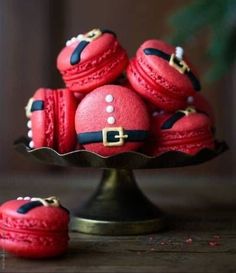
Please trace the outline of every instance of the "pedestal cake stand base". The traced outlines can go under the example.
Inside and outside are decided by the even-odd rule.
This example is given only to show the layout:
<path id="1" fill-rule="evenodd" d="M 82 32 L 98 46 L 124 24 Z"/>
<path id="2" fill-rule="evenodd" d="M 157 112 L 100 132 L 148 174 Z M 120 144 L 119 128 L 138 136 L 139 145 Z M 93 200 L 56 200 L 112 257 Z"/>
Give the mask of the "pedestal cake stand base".
<path id="1" fill-rule="evenodd" d="M 71 230 L 92 234 L 111 235 L 130 235 L 156 232 L 163 227 L 163 215 L 159 209 L 146 198 L 137 185 L 132 171 L 123 169 L 105 169 L 103 173 L 103 177 L 95 193 L 91 197 L 79 210 L 74 213 L 75 217 L 71 220 Z"/>

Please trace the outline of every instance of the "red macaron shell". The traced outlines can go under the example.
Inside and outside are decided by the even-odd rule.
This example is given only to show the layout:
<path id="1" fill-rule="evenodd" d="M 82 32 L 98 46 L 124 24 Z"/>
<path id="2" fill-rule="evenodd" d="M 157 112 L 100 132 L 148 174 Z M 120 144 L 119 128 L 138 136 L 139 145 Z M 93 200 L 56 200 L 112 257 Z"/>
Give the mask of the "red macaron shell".
<path id="1" fill-rule="evenodd" d="M 172 151 L 180 151 L 191 155 L 195 154 L 204 148 L 214 149 L 214 141 L 212 132 L 211 127 L 211 123 L 209 119 L 205 114 L 197 113 L 193 113 L 183 117 L 176 121 L 170 129 L 161 129 L 161 127 L 165 121 L 169 119 L 173 114 L 165 114 L 167 113 L 153 116 L 152 121 L 152 129 L 150 142 L 147 146 L 146 150 L 148 154 L 157 155 L 165 152 Z"/>
<path id="2" fill-rule="evenodd" d="M 48 207 L 42 206 L 36 207 L 24 214 L 17 212 L 20 207 L 31 201 L 21 200 L 12 200 L 3 204 L 0 209 L 1 213 L 0 230 L 0 244 L 2 248 L 9 252 L 19 256 L 31 258 L 39 258 L 56 256 L 64 253 L 67 249 L 69 237 L 68 236 L 68 231 L 69 215 L 67 211 L 60 207 Z"/>
<path id="3" fill-rule="evenodd" d="M 40 236 L 39 234 L 35 235 L 31 234 L 17 233 L 10 231 L 1 231 L 4 232 L 4 240 L 0 238 L 0 244 L 1 248 L 10 253 L 20 257 L 27 258 L 35 259 L 48 258 L 59 256 L 65 253 L 68 244 L 61 235 L 52 237 L 53 236 Z"/>
<path id="4" fill-rule="evenodd" d="M 62 90 L 64 89 L 56 91 L 55 93 L 58 98 L 57 101 L 58 108 L 57 117 L 58 117 L 57 124 L 57 137 L 56 135 L 57 143 L 57 149 L 59 153 L 63 153 L 71 151 L 75 146 L 76 142 L 76 134 L 74 126 L 74 118 L 77 106 L 77 102 L 73 95 L 70 91 L 66 89 Z"/>
<path id="5" fill-rule="evenodd" d="M 48 230 L 46 231 L 62 230 L 63 231 L 68 229 L 68 225 L 69 217 L 68 212 L 60 207 L 56 207 L 48 206 L 49 207 L 42 206 L 36 207 L 29 211 L 25 214 L 18 213 L 17 210 L 23 205 L 30 202 L 27 200 L 11 200 L 6 202 L 0 207 L 1 213 L 1 217 L 3 225 L 10 228 L 18 228 L 23 229 L 28 228 L 38 230 Z"/>
<path id="6" fill-rule="evenodd" d="M 100 131 L 106 128 L 122 127 L 126 130 L 140 130 L 149 131 L 149 118 L 147 109 L 145 104 L 136 93 L 125 87 L 114 85 L 105 85 L 95 90 L 86 96 L 81 102 L 77 109 L 75 119 L 75 125 L 77 134 Z M 103 143 L 95 143 L 85 144 L 84 147 L 87 150 L 92 151 L 104 156 L 108 156 L 127 151 L 136 150 L 144 143 L 142 142 L 132 142 L 126 141 L 122 146 L 112 147 L 103 146 Z M 109 96 L 113 99 L 109 102 L 105 101 Z M 107 122 L 110 118 L 114 122 Z M 113 111 L 107 111 L 108 108 Z"/>
<path id="7" fill-rule="evenodd" d="M 157 49 L 162 51 L 165 53 L 170 55 L 175 53 L 175 48 L 172 46 L 160 40 L 148 40 L 141 45 L 136 54 L 136 57 L 131 60 L 127 70 L 127 76 L 134 89 L 149 100 L 159 108 L 169 111 L 174 111 L 182 108 L 186 106 L 186 100 L 187 96 L 194 95 L 196 92 L 191 81 L 186 74 L 182 74 L 170 65 L 168 61 L 160 57 L 153 55 L 147 55 L 144 53 L 144 49 L 151 48 Z M 192 66 L 184 59 L 192 71 Z"/>
<path id="8" fill-rule="evenodd" d="M 70 59 L 72 54 L 75 49 L 80 42 L 76 41 L 62 49 L 57 59 L 57 66 L 61 73 L 66 85 L 70 90 L 74 91 L 78 91 L 83 93 L 87 93 L 96 88 L 104 84 L 109 83 L 116 79 L 122 72 L 128 63 L 128 59 L 127 55 L 125 51 L 120 45 L 118 41 L 114 35 L 110 33 L 103 33 L 102 35 L 88 44 L 84 49 L 81 54 L 80 63 L 71 66 Z"/>
<path id="9" fill-rule="evenodd" d="M 34 148 L 48 147 L 52 148 L 56 150 L 60 153 L 65 153 L 70 151 L 74 149 L 76 142 L 76 135 L 74 125 L 74 117 L 78 102 L 77 101 L 72 92 L 66 89 L 61 89 L 51 90 L 53 89 L 39 88 L 33 97 L 33 101 L 43 101 L 44 105 L 44 109 L 42 110 L 33 111 L 30 118 L 32 125 L 32 139 L 34 144 Z"/>
<path id="10" fill-rule="evenodd" d="M 137 66 L 137 63 L 135 59 L 132 59 L 129 64 L 128 68 L 127 69 L 127 76 L 131 85 L 132 85 L 133 89 L 137 92 L 144 98 L 148 100 L 157 107 L 161 109 L 165 109 L 167 111 L 175 111 L 175 110 L 184 108 L 186 105 L 186 97 L 181 97 L 183 96 L 178 97 L 174 95 L 170 95 L 167 90 L 163 87 L 154 82 L 150 77 L 143 72 L 141 68 Z"/>

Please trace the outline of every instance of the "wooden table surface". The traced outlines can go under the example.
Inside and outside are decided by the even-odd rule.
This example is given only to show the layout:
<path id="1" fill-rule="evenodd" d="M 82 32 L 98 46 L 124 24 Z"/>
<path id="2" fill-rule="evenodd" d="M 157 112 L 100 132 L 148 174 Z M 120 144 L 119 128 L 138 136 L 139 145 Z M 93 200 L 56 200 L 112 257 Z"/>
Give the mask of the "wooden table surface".
<path id="1" fill-rule="evenodd" d="M 236 221 L 230 218 L 192 219 L 169 219 L 169 228 L 158 234 L 153 234 L 138 236 L 99 236 L 74 233 L 70 233 L 70 246 L 67 254 L 60 258 L 43 261 L 20 259 L 5 253 L 1 252 L 0 272 L 60 272 L 144 272 L 187 273 L 192 272 L 196 273 L 231 272 L 236 272 L 236 235 L 235 228 Z"/>
<path id="2" fill-rule="evenodd" d="M 195 187 L 194 181 L 191 186 L 192 192 L 188 187 L 189 183 L 180 184 L 183 178 L 179 177 L 179 184 L 175 183 L 176 187 L 167 183 L 162 175 L 161 183 L 156 186 L 152 183 L 148 184 L 141 181 L 141 186 L 147 195 L 167 213 L 169 226 L 160 233 L 137 236 L 99 236 L 74 233 L 70 233 L 70 246 L 67 254 L 61 258 L 46 260 L 30 260 L 17 258 L 1 250 L 0 255 L 0 272 L 15 272 L 19 273 L 36 272 L 110 272 L 108 273 L 119 272 L 191 273 L 210 273 L 217 272 L 222 273 L 227 272 L 236 273 L 236 224 L 235 207 L 233 207 L 233 196 L 228 196 L 228 202 L 218 206 L 212 201 L 219 199 L 223 188 L 214 190 L 211 182 L 207 193 L 201 186 Z M 19 196 L 25 196 L 30 193 L 34 196 L 48 196 L 52 193 L 58 195 L 69 209 L 92 193 L 92 184 L 98 184 L 91 181 L 90 174 L 82 176 L 83 183 L 78 183 L 76 178 L 70 177 L 70 183 L 66 185 L 64 175 L 42 177 L 38 176 L 20 177 L 2 177 L 0 196 L 0 202 Z M 202 207 L 196 205 L 193 198 L 198 195 L 197 190 L 198 189 Z M 95 180 L 99 179 L 101 173 L 94 173 Z M 210 193 L 214 191 L 215 200 Z M 177 188 L 181 188 L 182 196 Z M 166 200 L 167 188 L 169 196 Z M 142 179 L 147 181 L 147 176 Z M 205 201 L 209 199 L 209 204 Z"/>

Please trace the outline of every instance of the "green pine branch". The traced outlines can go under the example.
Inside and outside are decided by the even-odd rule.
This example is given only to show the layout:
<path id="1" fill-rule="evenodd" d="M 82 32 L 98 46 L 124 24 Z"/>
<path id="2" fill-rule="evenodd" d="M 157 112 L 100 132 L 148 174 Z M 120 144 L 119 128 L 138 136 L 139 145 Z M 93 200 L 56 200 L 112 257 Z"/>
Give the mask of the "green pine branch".
<path id="1" fill-rule="evenodd" d="M 235 60 L 236 24 L 236 0 L 195 0 L 188 5 L 182 8 L 170 17 L 169 22 L 174 30 L 173 34 L 170 38 L 170 41 L 175 44 L 184 44 L 193 42 L 205 31 L 209 31 L 209 41 L 205 52 L 207 57 L 211 60 L 211 64 L 205 77 L 206 81 L 213 81 L 224 75 L 228 71 Z"/>

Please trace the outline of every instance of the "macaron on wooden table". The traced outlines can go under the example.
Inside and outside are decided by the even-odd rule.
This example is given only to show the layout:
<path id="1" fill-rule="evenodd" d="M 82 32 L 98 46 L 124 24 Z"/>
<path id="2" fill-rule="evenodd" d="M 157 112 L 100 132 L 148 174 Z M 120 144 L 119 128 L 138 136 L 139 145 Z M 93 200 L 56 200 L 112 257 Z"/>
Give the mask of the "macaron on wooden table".
<path id="1" fill-rule="evenodd" d="M 60 256 L 66 252 L 68 245 L 69 238 L 68 233 L 69 215 L 69 211 L 60 205 L 59 200 L 53 196 L 48 198 L 42 198 L 36 197 L 32 198 L 28 197 L 20 197 L 14 200 L 7 201 L 0 206 L 0 247 L 6 251 L 20 257 L 38 259 Z"/>

